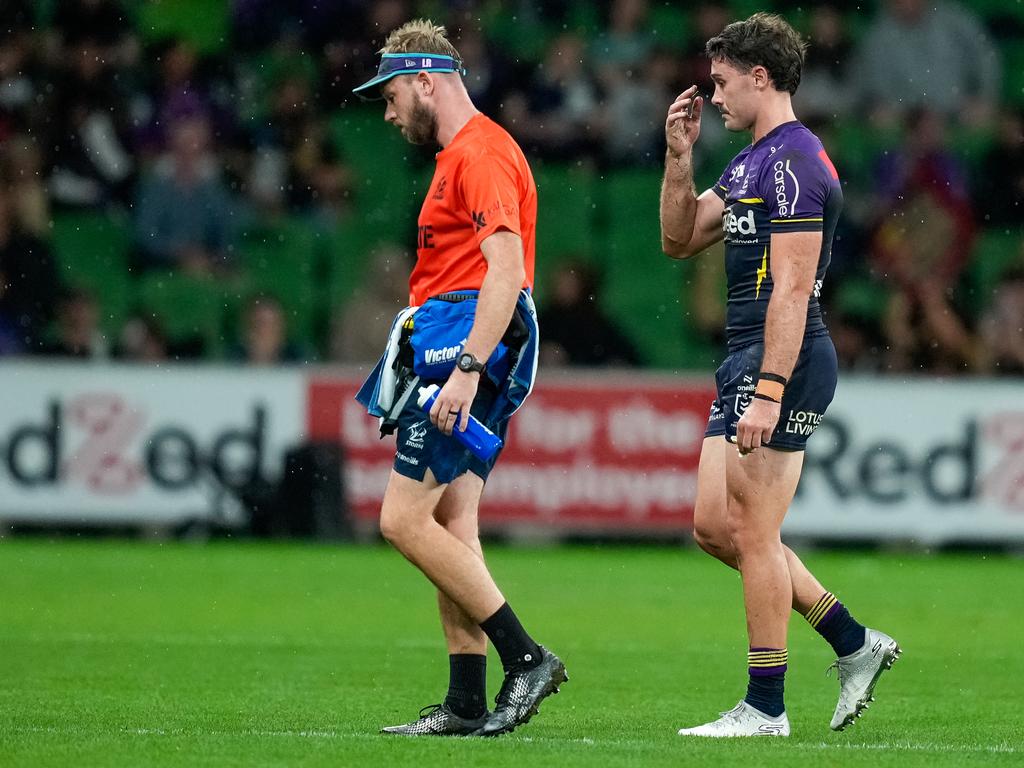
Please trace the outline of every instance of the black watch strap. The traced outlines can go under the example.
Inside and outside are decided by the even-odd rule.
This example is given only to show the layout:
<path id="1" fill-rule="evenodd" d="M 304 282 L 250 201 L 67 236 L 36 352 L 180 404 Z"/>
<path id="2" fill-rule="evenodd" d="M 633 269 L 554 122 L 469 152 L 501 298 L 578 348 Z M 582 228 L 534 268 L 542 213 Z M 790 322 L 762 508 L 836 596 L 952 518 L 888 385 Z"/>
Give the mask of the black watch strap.
<path id="1" fill-rule="evenodd" d="M 463 352 L 459 357 L 457 361 L 457 367 L 464 372 L 473 372 L 482 373 L 486 366 L 473 355 L 467 352 Z"/>

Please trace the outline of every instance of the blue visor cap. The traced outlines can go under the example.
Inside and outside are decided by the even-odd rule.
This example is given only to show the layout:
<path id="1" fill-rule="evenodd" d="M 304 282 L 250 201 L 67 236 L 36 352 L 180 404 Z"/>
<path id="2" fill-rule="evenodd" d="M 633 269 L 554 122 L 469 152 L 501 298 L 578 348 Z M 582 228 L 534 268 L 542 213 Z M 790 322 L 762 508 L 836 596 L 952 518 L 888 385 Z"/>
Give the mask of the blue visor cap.
<path id="1" fill-rule="evenodd" d="M 380 86 L 397 75 L 414 74 L 423 71 L 446 73 L 458 72 L 464 76 L 466 72 L 459 61 L 448 55 L 409 52 L 411 53 L 386 53 L 382 55 L 377 75 L 352 91 L 364 99 L 373 100 L 381 98 L 375 91 L 371 91 L 371 95 L 364 92 Z"/>

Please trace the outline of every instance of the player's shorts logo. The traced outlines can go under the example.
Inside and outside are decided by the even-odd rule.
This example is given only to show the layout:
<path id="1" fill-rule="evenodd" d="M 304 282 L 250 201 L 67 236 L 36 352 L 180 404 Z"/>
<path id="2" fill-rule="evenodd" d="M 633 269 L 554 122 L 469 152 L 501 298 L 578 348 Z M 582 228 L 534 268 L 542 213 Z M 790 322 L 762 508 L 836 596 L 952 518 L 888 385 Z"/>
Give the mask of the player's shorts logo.
<path id="1" fill-rule="evenodd" d="M 412 448 L 422 450 L 424 447 L 424 439 L 426 435 L 427 429 L 425 425 L 426 421 L 421 421 L 410 428 L 409 435 L 405 441 L 405 445 Z"/>
<path id="2" fill-rule="evenodd" d="M 811 411 L 797 411 L 791 410 L 785 428 L 785 433 L 806 436 L 812 434 L 823 419 L 823 414 L 818 413 Z"/>

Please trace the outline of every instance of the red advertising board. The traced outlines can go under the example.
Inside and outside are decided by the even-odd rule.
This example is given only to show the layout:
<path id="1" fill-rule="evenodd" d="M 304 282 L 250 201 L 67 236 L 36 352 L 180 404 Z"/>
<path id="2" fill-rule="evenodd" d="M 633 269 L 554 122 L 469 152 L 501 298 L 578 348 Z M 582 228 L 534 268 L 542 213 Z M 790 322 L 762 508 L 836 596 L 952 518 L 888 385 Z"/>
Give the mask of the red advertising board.
<path id="1" fill-rule="evenodd" d="M 710 386 L 658 377 L 587 377 L 545 376 L 511 422 L 507 445 L 486 487 L 481 513 L 481 526 L 492 530 L 523 525 L 573 531 L 682 531 L 691 528 L 700 447 L 713 392 Z M 309 435 L 315 439 L 341 440 L 345 448 L 347 491 L 357 519 L 369 522 L 376 518 L 394 454 L 394 437 L 380 439 L 376 422 L 353 398 L 361 381 L 343 375 L 312 378 L 307 406 Z"/>

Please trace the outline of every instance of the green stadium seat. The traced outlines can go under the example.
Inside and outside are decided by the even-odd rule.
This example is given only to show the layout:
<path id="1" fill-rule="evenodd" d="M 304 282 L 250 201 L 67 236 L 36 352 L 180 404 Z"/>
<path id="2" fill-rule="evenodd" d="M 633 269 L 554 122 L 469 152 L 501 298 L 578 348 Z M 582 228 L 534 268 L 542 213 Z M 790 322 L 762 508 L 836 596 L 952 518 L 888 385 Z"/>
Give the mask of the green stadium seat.
<path id="1" fill-rule="evenodd" d="M 592 258 L 597 244 L 595 229 L 598 191 L 595 172 L 589 167 L 582 168 L 549 164 L 535 164 L 533 169 L 538 193 L 538 210 L 536 240 L 536 283 L 538 299 L 543 299 L 549 279 L 557 265 L 569 257 L 587 260 Z"/>
<path id="2" fill-rule="evenodd" d="M 1024 106 L 1024 41 L 1017 41 L 1013 44 L 1004 46 L 1003 51 L 1003 85 L 1004 97 L 1008 103 L 1019 108 Z"/>
<path id="3" fill-rule="evenodd" d="M 606 224 L 604 270 L 604 307 L 634 341 L 646 363 L 663 368 L 678 368 L 684 365 L 684 310 L 681 299 L 681 279 L 679 265 L 662 254 L 660 247 L 659 202 L 661 170 L 623 170 L 607 176 L 599 182 L 603 197 L 603 211 Z"/>
<path id="4" fill-rule="evenodd" d="M 207 357 L 217 357 L 223 354 L 225 346 L 225 319 L 231 291 L 215 279 L 201 278 L 175 273 L 156 272 L 145 275 L 139 282 L 137 297 L 140 311 L 156 320 L 172 344 L 185 344 L 198 341 Z"/>
<path id="5" fill-rule="evenodd" d="M 95 297 L 101 307 L 103 328 L 109 332 L 116 332 L 124 321 L 131 303 L 131 285 L 128 268 L 128 258 L 132 245 L 132 235 L 128 222 L 94 212 L 57 214 L 52 221 L 51 242 L 57 266 L 58 278 L 64 286 L 86 289 Z"/>
<path id="6" fill-rule="evenodd" d="M 973 250 L 972 259 L 968 267 L 967 281 L 970 286 L 970 302 L 976 312 L 983 311 L 988 305 L 1003 274 L 1011 268 L 1024 268 L 1024 228 L 992 229 L 985 231 L 978 237 Z"/>
<path id="7" fill-rule="evenodd" d="M 383 122 L 383 103 L 369 107 L 353 107 L 337 113 L 331 120 L 332 139 L 344 162 L 354 170 L 356 177 L 354 200 L 356 210 L 367 226 L 385 234 L 404 230 L 414 225 L 423 193 L 416 183 L 420 181 L 414 165 L 420 159 L 415 148 L 402 137 L 399 131 Z"/>
<path id="8" fill-rule="evenodd" d="M 228 44 L 230 35 L 230 12 L 228 0 L 163 0 L 159 2 L 145 2 L 138 6 L 136 16 L 136 28 L 146 41 L 157 41 L 170 37 L 181 38 L 190 42 L 198 52 L 206 54 L 219 51 Z"/>
<path id="9" fill-rule="evenodd" d="M 323 326 L 322 317 L 323 292 L 321 279 L 324 269 L 323 259 L 326 246 L 325 237 L 300 219 L 285 219 L 274 224 L 252 230 L 244 235 L 238 247 L 247 280 L 239 286 L 239 293 L 227 304 L 230 310 L 240 309 L 240 304 L 253 295 L 266 294 L 280 300 L 287 319 L 289 337 L 306 345 L 315 344 Z"/>

